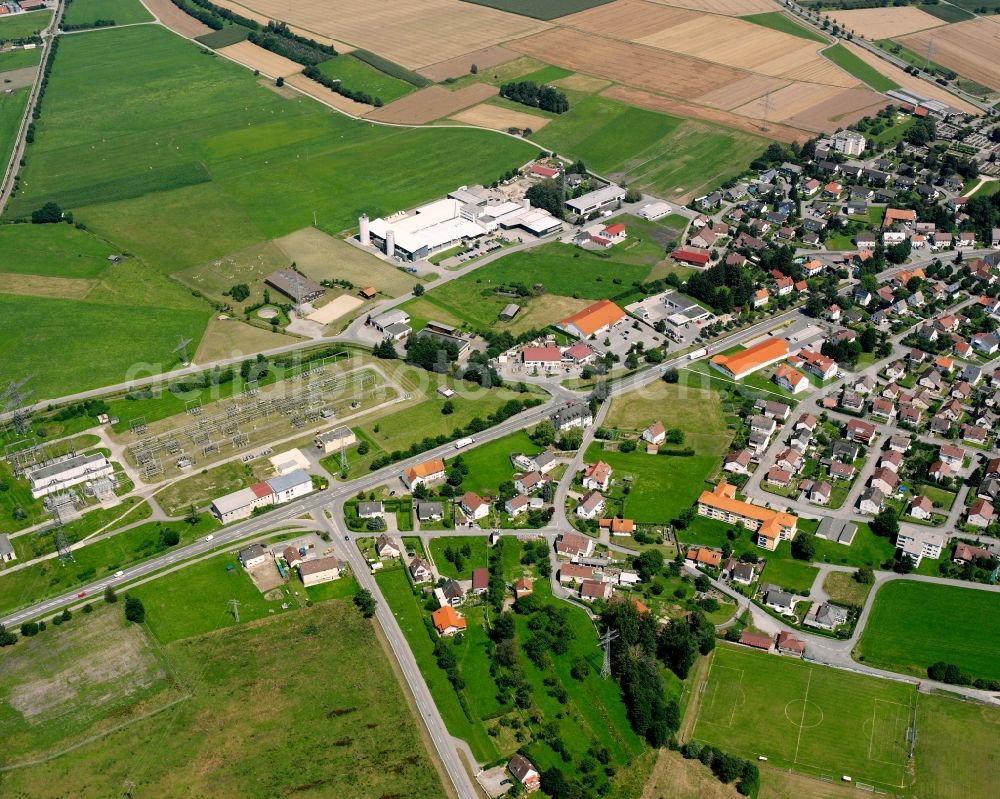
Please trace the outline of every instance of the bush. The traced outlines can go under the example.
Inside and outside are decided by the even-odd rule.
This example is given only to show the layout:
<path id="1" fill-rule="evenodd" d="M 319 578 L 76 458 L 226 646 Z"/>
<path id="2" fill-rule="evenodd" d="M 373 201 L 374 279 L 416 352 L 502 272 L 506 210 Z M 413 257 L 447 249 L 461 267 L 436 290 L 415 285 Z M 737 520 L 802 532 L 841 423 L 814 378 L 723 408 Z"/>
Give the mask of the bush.
<path id="1" fill-rule="evenodd" d="M 39 625 L 35 622 L 26 622 L 21 624 L 20 629 L 21 635 L 25 637 L 32 637 L 38 634 L 39 630 Z"/>
<path id="2" fill-rule="evenodd" d="M 141 600 L 133 596 L 126 596 L 124 611 L 126 620 L 138 624 L 142 624 L 145 619 L 145 610 Z"/>

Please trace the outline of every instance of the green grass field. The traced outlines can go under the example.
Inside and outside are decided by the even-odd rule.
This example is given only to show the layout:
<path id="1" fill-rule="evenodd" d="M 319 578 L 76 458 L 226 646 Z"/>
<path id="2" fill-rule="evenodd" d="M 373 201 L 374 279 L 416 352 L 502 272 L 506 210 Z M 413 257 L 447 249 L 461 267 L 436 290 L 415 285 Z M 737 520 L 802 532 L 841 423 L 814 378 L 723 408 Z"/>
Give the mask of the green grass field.
<path id="1" fill-rule="evenodd" d="M 430 540 L 430 553 L 438 570 L 442 575 L 461 580 L 471 580 L 473 570 L 477 568 L 484 568 L 488 566 L 487 554 L 488 544 L 486 537 L 453 536 L 441 536 Z M 471 548 L 471 555 L 463 558 L 463 567 L 461 571 L 457 570 L 454 564 L 445 557 L 446 549 L 460 550 L 467 545 Z"/>
<path id="2" fill-rule="evenodd" d="M 550 20 L 605 4 L 612 0 L 549 0 L 541 5 L 533 0 L 463 0 L 463 1 L 499 10 L 543 20 Z"/>
<path id="3" fill-rule="evenodd" d="M 842 774 L 851 776 L 854 781 L 894 788 L 907 787 L 907 735 L 916 698 L 913 685 L 880 680 L 786 658 L 779 658 L 725 644 L 716 649 L 709 674 L 703 688 L 693 737 L 752 760 L 764 754 L 774 765 L 838 780 Z"/>
<path id="4" fill-rule="evenodd" d="M 43 30 L 49 25 L 52 17 L 52 10 L 42 10 L 13 15 L 8 15 L 0 19 L 0 42 L 29 38 Z"/>
<path id="5" fill-rule="evenodd" d="M 996 193 L 1000 192 L 1000 181 L 993 180 L 985 183 L 978 188 L 973 195 L 979 197 L 984 196 L 991 196 Z"/>
<path id="6" fill-rule="evenodd" d="M 57 277 L 94 279 L 101 276 L 108 267 L 108 256 L 115 252 L 108 244 L 92 234 L 69 225 L 44 225 L 18 224 L 0 226 L 0 272 L 28 274 Z"/>
<path id="7" fill-rule="evenodd" d="M 954 765 L 966 759 L 985 764 L 992 770 L 1000 761 L 1000 711 L 995 707 L 938 694 L 920 695 L 917 713 L 918 736 L 915 757 L 917 787 L 920 794 L 945 799 L 991 799 L 996 793 L 995 785 L 989 780 L 982 780 L 980 769 L 957 769 Z"/>
<path id="8" fill-rule="evenodd" d="M 25 49 L 21 48 L 0 53 L 0 72 L 18 69 L 39 64 L 41 56 L 41 49 L 36 47 L 32 49 Z"/>
<path id="9" fill-rule="evenodd" d="M 817 568 L 804 561 L 790 559 L 774 558 L 768 557 L 768 561 L 760 577 L 763 582 L 771 583 L 800 595 L 808 595 L 811 588 L 819 572 Z"/>
<path id="10" fill-rule="evenodd" d="M 770 12 L 740 17 L 745 21 L 749 22 L 801 38 L 826 44 L 829 40 L 813 30 L 805 28 L 781 12 Z"/>
<path id="11" fill-rule="evenodd" d="M 516 471 L 511 463 L 510 455 L 515 452 L 521 452 L 532 456 L 539 452 L 539 447 L 533 444 L 526 432 L 521 431 L 472 449 L 461 456 L 470 470 L 462 485 L 463 490 L 473 491 L 482 495 L 494 495 L 501 482 L 511 480 Z"/>
<path id="12" fill-rule="evenodd" d="M 217 49 L 241 42 L 247 39 L 250 33 L 250 29 L 236 24 L 229 24 L 218 30 L 196 37 L 196 41 L 214 49 Z"/>
<path id="13" fill-rule="evenodd" d="M 761 153 L 767 145 L 766 139 L 692 120 L 686 120 L 633 107 L 595 95 L 583 100 L 532 136 L 534 141 L 563 155 L 582 159 L 589 168 L 605 176 L 623 180 L 636 187 L 655 190 L 668 200 L 695 195 L 699 191 L 742 172 L 749 161 Z"/>
<path id="14" fill-rule="evenodd" d="M 26 87 L 12 91 L 10 94 L 0 94 L 0 165 L 0 169 L 5 170 L 12 153 L 19 128 L 27 106 L 29 89 Z"/>
<path id="15" fill-rule="evenodd" d="M 357 799 L 397 796 L 431 799 L 443 795 L 443 788 L 397 678 L 370 621 L 364 620 L 349 602 L 324 602 L 314 607 L 169 645 L 163 649 L 178 683 L 191 697 L 156 715 L 135 722 L 45 764 L 3 774 L 4 796 L 29 796 L 47 799 L 65 796 L 67 784 L 80 799 L 95 799 L 121 794 L 123 785 L 132 782 L 154 796 L 212 796 L 221 799 L 260 799 L 279 796 L 315 797 L 348 796 Z M 88 655 L 107 668 L 117 650 L 113 647 L 92 650 Z M 45 632 L 38 643 L 51 643 L 61 631 Z M 73 676 L 88 656 L 79 657 Z M 76 617 L 71 624 L 90 622 Z M 171 614 L 184 605 L 173 604 Z M 60 681 L 61 696 L 68 695 Z"/>
<path id="16" fill-rule="evenodd" d="M 919 676 L 926 676 L 926 667 L 937 661 L 954 663 L 974 678 L 1000 679 L 1000 594 L 968 588 L 904 581 L 892 581 L 879 590 L 869 619 L 854 654 L 868 664 Z"/>
<path id="17" fill-rule="evenodd" d="M 143 22 L 151 22 L 154 18 L 145 7 L 137 0 L 73 0 L 67 6 L 64 18 L 64 23 L 70 25 L 89 25 L 98 20 L 112 20 L 118 25 L 125 25 Z"/>
<path id="18" fill-rule="evenodd" d="M 362 61 L 348 54 L 335 57 L 319 65 L 319 70 L 327 77 L 341 80 L 343 86 L 354 91 L 365 92 L 387 104 L 415 90 L 413 85 L 389 75 Z"/>
<path id="19" fill-rule="evenodd" d="M 953 3 L 922 4 L 917 8 L 947 23 L 955 23 L 967 20 L 973 18 L 973 14 L 964 8 L 961 1 Z M 989 7 L 989 3 L 983 2 L 973 5 L 969 5 L 969 9 L 976 8 L 976 9 Z M 999 4 L 994 7 L 994 11 Z"/>
<path id="20" fill-rule="evenodd" d="M 822 51 L 823 55 L 855 77 L 867 84 L 877 91 L 882 92 L 900 88 L 898 84 L 883 75 L 874 68 L 856 56 L 841 45 L 837 44 Z"/>

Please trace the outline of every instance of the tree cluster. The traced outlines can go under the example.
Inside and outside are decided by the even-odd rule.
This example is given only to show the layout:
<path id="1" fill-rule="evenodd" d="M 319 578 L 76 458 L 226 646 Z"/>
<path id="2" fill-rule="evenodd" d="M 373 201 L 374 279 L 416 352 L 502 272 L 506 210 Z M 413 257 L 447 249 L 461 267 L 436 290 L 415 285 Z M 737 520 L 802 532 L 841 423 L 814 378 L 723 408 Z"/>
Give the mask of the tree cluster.
<path id="1" fill-rule="evenodd" d="M 710 768 L 712 772 L 722 783 L 729 784 L 737 780 L 736 790 L 743 796 L 756 796 L 759 786 L 759 770 L 755 763 L 726 753 L 714 746 L 704 745 L 697 741 L 689 741 L 681 747 L 681 755 L 687 759 L 697 759 L 704 765 Z"/>
<path id="2" fill-rule="evenodd" d="M 555 180 L 547 179 L 531 186 L 525 193 L 525 198 L 529 200 L 533 206 L 547 211 L 558 219 L 564 218 L 565 212 L 563 201 L 563 192 L 561 187 Z"/>
<path id="3" fill-rule="evenodd" d="M 536 107 L 553 113 L 562 114 L 569 110 L 569 103 L 565 94 L 550 86 L 539 86 L 533 81 L 522 81 L 503 84 L 500 88 L 500 95 L 513 101 L 527 106 Z"/>

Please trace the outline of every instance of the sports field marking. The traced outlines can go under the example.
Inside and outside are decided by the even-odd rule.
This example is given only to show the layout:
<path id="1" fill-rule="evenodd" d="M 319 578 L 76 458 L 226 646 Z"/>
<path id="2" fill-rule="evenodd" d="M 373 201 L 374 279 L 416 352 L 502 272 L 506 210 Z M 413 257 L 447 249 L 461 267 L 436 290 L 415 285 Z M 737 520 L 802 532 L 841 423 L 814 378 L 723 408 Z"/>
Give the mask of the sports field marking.
<path id="1" fill-rule="evenodd" d="M 706 692 L 708 696 L 703 696 L 698 721 L 722 727 L 732 727 L 737 709 L 746 703 L 746 697 L 742 687 L 742 683 L 745 673 L 743 669 L 713 663 L 706 679 L 705 686 L 711 685 L 711 690 Z M 723 691 L 729 695 L 730 703 L 730 712 L 728 721 L 719 721 L 706 718 L 704 714 L 714 715 L 716 700 Z M 739 675 L 738 679 L 722 678 L 713 681 L 713 675 L 716 670 L 725 670 Z"/>
<path id="2" fill-rule="evenodd" d="M 795 754 L 793 758 L 793 762 L 798 763 L 798 755 L 802 733 L 805 728 L 803 724 L 805 720 L 805 716 L 808 706 L 808 699 L 813 670 L 809 668 L 808 675 L 807 684 L 803 701 L 802 715 L 800 719 L 798 735 L 797 736 Z"/>
<path id="3" fill-rule="evenodd" d="M 909 727 L 911 706 L 896 702 L 874 698 L 872 725 L 868 757 L 870 761 L 891 765 L 899 765 L 906 760 L 906 732 Z"/>

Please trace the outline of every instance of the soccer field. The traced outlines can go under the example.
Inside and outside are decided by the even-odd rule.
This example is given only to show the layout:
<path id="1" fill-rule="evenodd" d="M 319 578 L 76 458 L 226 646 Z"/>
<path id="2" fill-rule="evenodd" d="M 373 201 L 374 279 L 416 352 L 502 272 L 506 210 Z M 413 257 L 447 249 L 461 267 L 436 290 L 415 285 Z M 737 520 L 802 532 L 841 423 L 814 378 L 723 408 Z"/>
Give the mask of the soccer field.
<path id="1" fill-rule="evenodd" d="M 870 678 L 785 657 L 779 657 L 723 645 L 716 649 L 707 681 L 697 688 L 701 695 L 693 738 L 750 759 L 765 755 L 772 764 L 839 781 L 842 776 L 850 776 L 854 782 L 903 789 L 912 782 L 908 769 L 909 734 L 916 691 L 912 685 Z"/>

